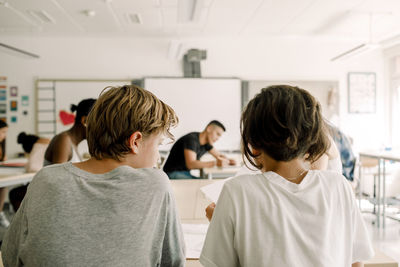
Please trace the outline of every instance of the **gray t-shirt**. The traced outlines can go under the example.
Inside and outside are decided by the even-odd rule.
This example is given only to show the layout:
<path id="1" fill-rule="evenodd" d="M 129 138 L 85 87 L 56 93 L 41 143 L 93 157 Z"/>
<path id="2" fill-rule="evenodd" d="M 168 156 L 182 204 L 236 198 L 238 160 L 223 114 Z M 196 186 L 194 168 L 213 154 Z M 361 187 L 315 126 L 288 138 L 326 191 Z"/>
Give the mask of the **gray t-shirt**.
<path id="1" fill-rule="evenodd" d="M 92 174 L 84 171 L 69 163 L 48 166 L 38 172 L 29 186 L 28 191 L 3 240 L 2 257 L 5 266 L 144 266 L 185 266 L 185 252 L 183 236 L 176 209 L 175 202 L 167 176 L 162 171 L 154 169 L 135 169 L 124 165 L 104 174 Z"/>

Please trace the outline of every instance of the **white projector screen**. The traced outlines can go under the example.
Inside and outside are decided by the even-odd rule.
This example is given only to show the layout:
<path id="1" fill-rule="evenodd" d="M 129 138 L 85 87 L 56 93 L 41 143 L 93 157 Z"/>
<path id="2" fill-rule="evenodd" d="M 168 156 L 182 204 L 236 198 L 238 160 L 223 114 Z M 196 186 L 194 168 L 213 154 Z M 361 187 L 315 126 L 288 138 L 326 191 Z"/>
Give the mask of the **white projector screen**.
<path id="1" fill-rule="evenodd" d="M 241 109 L 241 81 L 238 79 L 202 78 L 144 78 L 144 88 L 152 92 L 159 98 L 174 109 L 179 118 L 179 125 L 175 128 L 171 130 L 176 139 L 190 132 L 201 132 L 210 120 L 218 120 L 225 125 L 226 131 L 220 139 L 215 143 L 215 147 L 220 150 L 238 150 L 240 147 L 240 130 L 239 132 Z M 169 150 L 173 144 L 170 144 L 160 147 L 161 150 Z"/>

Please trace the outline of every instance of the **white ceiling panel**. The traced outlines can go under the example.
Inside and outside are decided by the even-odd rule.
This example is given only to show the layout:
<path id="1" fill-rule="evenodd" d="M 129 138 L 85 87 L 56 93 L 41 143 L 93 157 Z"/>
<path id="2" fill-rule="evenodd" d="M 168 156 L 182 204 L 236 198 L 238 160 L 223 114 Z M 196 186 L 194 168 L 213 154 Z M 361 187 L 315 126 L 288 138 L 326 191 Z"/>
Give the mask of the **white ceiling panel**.
<path id="1" fill-rule="evenodd" d="M 235 36 L 241 35 L 264 36 L 298 36 L 318 38 L 343 38 L 347 40 L 369 40 L 369 14 L 372 13 L 372 38 L 376 40 L 399 33 L 397 29 L 400 24 L 400 0 L 200 0 L 203 6 L 200 18 L 197 22 L 183 23 L 178 23 L 178 6 L 180 2 L 189 0 L 0 0 L 0 32 L 13 32 L 20 35 L 27 34 L 66 35 L 99 34 L 109 36 L 129 34 L 135 36 L 163 36 L 172 38 L 189 36 L 194 37 Z M 31 14 L 32 11 L 38 12 L 43 11 L 51 17 L 52 22 L 43 22 Z M 127 19 L 128 14 L 139 14 L 142 24 L 135 24 Z M 85 15 L 86 10 L 91 10 L 95 12 L 94 16 Z"/>
<path id="2" fill-rule="evenodd" d="M 250 0 L 246 1 L 236 0 L 215 0 L 212 4 L 210 9 L 209 9 L 207 22 L 204 28 L 204 33 L 209 34 L 236 35 L 240 33 L 242 29 L 246 26 L 249 21 L 257 11 L 259 7 L 263 4 L 264 0 Z"/>
<path id="3" fill-rule="evenodd" d="M 260 7 L 258 11 L 248 24 L 246 28 L 244 29 L 244 33 L 275 34 L 286 34 L 288 29 L 291 24 L 295 23 L 296 19 L 316 2 L 316 0 L 284 0 L 276 1 L 270 0 L 265 2 L 265 4 Z"/>
<path id="4" fill-rule="evenodd" d="M 68 18 L 52 1 L 48 0 L 36 0 L 32 1 L 20 0 L 12 0 L 12 6 L 28 19 L 32 21 L 38 27 L 40 31 L 45 32 L 52 32 L 56 33 L 63 32 L 69 33 L 73 32 L 77 32 L 79 28 L 71 22 Z M 47 14 L 53 19 L 54 19 L 54 23 L 41 21 L 36 17 L 32 15 L 32 11 L 43 11 Z"/>
<path id="5" fill-rule="evenodd" d="M 28 29 L 34 27 L 36 27 L 36 25 L 30 22 L 23 18 L 17 13 L 10 8 L 4 7 L 5 6 L 0 6 L 0 29 L 14 29 L 23 28 Z"/>

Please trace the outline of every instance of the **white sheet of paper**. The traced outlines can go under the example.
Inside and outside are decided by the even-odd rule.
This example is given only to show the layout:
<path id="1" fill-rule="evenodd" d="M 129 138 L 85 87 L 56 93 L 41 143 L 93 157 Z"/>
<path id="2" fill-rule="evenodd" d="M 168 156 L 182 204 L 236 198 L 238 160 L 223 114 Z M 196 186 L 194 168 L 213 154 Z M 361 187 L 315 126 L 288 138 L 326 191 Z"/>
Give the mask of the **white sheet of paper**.
<path id="1" fill-rule="evenodd" d="M 200 256 L 201 252 L 205 239 L 208 227 L 208 224 L 182 224 L 182 229 L 184 234 L 184 238 L 186 247 L 186 258 L 189 259 L 198 259 Z"/>
<path id="2" fill-rule="evenodd" d="M 221 180 L 218 180 L 217 182 L 204 186 L 199 189 L 202 191 L 206 198 L 215 203 L 217 203 L 217 201 L 222 190 L 224 183 L 229 180 L 233 178 L 234 177 L 232 177 Z"/>

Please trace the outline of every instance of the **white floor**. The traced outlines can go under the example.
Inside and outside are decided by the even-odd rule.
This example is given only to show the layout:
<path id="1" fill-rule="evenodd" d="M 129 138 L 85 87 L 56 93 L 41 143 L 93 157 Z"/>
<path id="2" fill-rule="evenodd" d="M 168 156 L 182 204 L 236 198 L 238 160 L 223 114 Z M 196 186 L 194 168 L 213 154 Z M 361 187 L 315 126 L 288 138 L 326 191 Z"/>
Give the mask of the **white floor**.
<path id="1" fill-rule="evenodd" d="M 385 254 L 389 256 L 398 262 L 400 267 L 400 222 L 395 220 L 390 219 L 386 218 L 386 224 L 385 228 L 377 228 L 375 224 L 376 215 L 369 213 L 365 213 L 363 214 L 368 230 L 370 231 L 370 235 L 375 247 L 381 250 Z"/>

